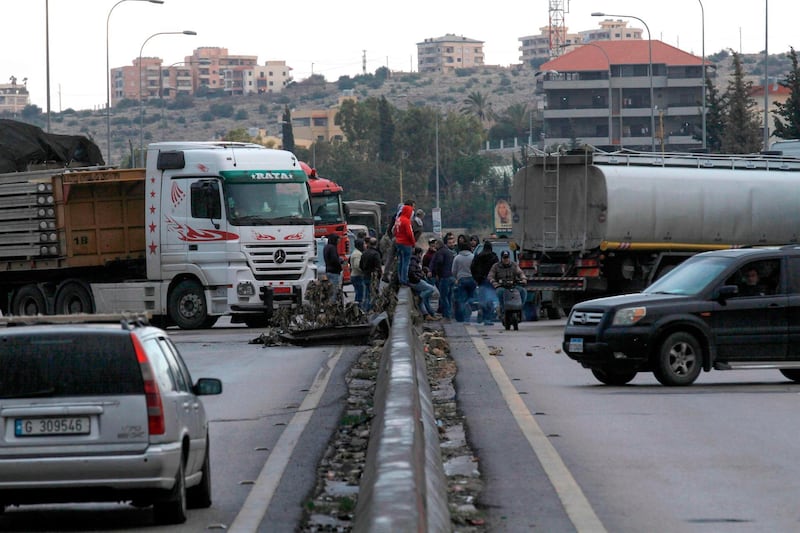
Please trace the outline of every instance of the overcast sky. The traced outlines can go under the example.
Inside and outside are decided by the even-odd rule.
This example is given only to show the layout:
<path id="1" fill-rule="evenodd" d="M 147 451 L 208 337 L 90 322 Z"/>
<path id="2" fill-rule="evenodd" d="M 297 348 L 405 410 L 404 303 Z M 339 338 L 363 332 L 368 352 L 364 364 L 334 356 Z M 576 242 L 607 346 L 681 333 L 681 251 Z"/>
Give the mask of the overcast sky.
<path id="1" fill-rule="evenodd" d="M 203 46 L 224 47 L 233 55 L 256 55 L 260 65 L 267 60 L 286 60 L 296 81 L 315 73 L 334 81 L 341 75 L 361 74 L 364 55 L 368 74 L 382 66 L 401 71 L 417 70 L 416 43 L 450 33 L 483 41 L 486 64 L 506 66 L 519 63 L 519 38 L 540 33 L 539 28 L 548 24 L 550 1 L 538 0 L 499 2 L 468 0 L 405 0 L 396 2 L 308 0 L 302 1 L 241 0 L 164 0 L 163 6 L 139 0 L 126 0 L 109 13 L 117 0 L 49 0 L 49 30 L 51 110 L 102 108 L 106 101 L 106 22 L 110 25 L 108 52 L 111 68 L 132 64 L 147 38 L 157 32 L 197 31 L 198 36 L 160 35 L 147 41 L 142 55 L 162 57 L 166 66 L 183 60 L 194 48 Z M 800 33 L 797 29 L 800 7 L 798 0 L 702 0 L 705 11 L 705 50 L 707 55 L 729 48 L 746 53 L 764 52 L 766 11 L 768 4 L 768 51 L 772 54 L 788 52 L 790 45 L 800 49 Z M 647 24 L 653 37 L 700 56 L 702 47 L 701 0 L 642 1 L 626 0 L 564 0 L 566 26 L 574 32 L 596 28 L 601 19 L 590 16 L 594 11 L 639 17 Z M 10 77 L 27 78 L 32 103 L 46 110 L 46 0 L 4 1 L 4 26 L 0 36 L 0 82 L 7 83 Z M 629 26 L 644 27 L 638 20 L 631 18 Z"/>

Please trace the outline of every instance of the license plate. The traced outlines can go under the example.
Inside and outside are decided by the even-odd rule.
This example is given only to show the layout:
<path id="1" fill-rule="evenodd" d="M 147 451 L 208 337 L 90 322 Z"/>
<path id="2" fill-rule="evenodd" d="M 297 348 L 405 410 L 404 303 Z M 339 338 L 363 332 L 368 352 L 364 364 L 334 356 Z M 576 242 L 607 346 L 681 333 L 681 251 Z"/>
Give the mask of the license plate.
<path id="1" fill-rule="evenodd" d="M 65 435 L 90 434 L 90 417 L 49 417 L 47 418 L 27 418 L 15 419 L 15 436 L 19 437 L 38 436 Z"/>
<path id="2" fill-rule="evenodd" d="M 569 352 L 582 353 L 584 344 L 583 342 L 583 338 L 571 338 L 569 342 Z"/>

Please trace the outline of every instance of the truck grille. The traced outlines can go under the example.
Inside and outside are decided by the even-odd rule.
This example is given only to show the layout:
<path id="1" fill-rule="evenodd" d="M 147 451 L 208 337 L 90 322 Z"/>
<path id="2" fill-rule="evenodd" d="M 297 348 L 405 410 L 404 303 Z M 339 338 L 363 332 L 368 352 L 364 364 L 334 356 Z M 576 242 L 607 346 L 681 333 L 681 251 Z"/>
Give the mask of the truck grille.
<path id="1" fill-rule="evenodd" d="M 570 316 L 569 325 L 595 325 L 600 323 L 603 317 L 603 312 L 577 311 L 573 311 Z"/>
<path id="2" fill-rule="evenodd" d="M 256 280 L 263 281 L 277 281 L 281 280 L 294 281 L 302 278 L 309 264 L 308 258 L 312 255 L 312 243 L 288 243 L 284 242 L 277 244 L 249 244 L 244 247 L 248 262 L 253 270 Z"/>

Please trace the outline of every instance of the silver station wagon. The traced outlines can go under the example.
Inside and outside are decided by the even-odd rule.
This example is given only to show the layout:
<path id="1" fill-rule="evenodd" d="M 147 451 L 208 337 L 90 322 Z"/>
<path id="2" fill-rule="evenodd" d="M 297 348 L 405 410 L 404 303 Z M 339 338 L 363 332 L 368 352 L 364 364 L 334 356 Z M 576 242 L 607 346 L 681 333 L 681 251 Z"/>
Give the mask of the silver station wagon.
<path id="1" fill-rule="evenodd" d="M 0 318 L 0 357 L 0 513 L 11 505 L 46 503 L 111 501 L 128 502 L 137 506 L 153 506 L 155 520 L 160 523 L 183 523 L 189 507 L 210 507 L 211 501 L 208 424 L 200 395 L 220 394 L 223 386 L 218 379 L 203 378 L 194 383 L 176 347 L 165 332 L 139 319 L 128 320 L 115 317 L 116 324 L 99 323 L 98 316 L 88 315 L 82 319 L 91 323 L 70 323 L 80 319 L 73 317 L 39 317 L 51 323 L 27 324 L 31 317 Z"/>

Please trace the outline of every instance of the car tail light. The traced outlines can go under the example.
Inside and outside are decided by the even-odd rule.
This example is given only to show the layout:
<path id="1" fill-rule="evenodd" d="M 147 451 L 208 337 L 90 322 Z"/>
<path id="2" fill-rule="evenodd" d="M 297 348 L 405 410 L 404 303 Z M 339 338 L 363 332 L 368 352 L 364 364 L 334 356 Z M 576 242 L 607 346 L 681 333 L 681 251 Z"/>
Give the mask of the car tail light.
<path id="1" fill-rule="evenodd" d="M 148 430 L 150 434 L 161 435 L 165 433 L 165 426 L 163 406 L 160 393 L 152 368 L 145 351 L 139 340 L 135 335 L 131 335 L 134 347 L 140 367 L 144 384 L 146 403 L 148 418 Z"/>

